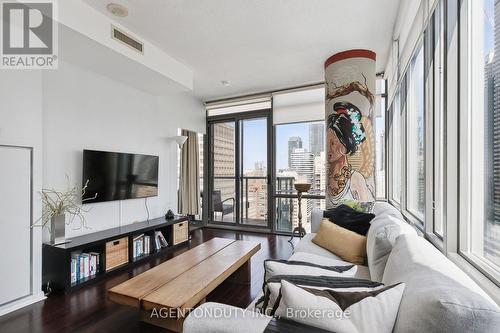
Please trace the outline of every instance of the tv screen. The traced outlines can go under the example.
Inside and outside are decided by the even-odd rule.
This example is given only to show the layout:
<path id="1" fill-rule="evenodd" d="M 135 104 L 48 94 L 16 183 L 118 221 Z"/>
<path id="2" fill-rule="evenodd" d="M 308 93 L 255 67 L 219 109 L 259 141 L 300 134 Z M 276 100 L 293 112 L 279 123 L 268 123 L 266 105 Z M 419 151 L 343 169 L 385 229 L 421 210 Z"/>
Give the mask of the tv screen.
<path id="1" fill-rule="evenodd" d="M 158 174 L 159 156 L 122 153 L 88 150 L 83 150 L 83 186 L 88 181 L 88 186 L 83 197 L 85 203 L 90 203 L 150 197 L 158 195 Z"/>

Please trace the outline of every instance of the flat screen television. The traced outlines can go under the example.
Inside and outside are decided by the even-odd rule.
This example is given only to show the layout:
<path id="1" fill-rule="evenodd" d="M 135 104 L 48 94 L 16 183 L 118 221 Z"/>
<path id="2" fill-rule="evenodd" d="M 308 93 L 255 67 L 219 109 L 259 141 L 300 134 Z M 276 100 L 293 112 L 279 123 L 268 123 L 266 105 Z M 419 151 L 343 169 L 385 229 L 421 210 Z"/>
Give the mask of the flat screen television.
<path id="1" fill-rule="evenodd" d="M 83 203 L 92 203 L 150 197 L 158 195 L 158 180 L 159 156 L 111 152 L 90 150 L 83 150 L 83 186 L 88 181 L 88 186 L 83 197 Z"/>

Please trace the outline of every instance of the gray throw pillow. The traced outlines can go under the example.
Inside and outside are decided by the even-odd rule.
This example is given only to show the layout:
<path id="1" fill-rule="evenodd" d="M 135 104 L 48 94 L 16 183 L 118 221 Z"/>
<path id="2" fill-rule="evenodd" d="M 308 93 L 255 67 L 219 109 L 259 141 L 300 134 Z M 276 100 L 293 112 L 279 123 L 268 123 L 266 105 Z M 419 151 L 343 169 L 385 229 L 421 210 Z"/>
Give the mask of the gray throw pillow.
<path id="1" fill-rule="evenodd" d="M 417 234 L 415 230 L 411 225 L 392 216 L 388 216 L 383 220 L 373 221 L 367 235 L 367 260 L 371 279 L 375 281 L 382 281 L 383 274 L 388 257 L 398 237 L 403 234 L 412 234 L 416 236 Z"/>

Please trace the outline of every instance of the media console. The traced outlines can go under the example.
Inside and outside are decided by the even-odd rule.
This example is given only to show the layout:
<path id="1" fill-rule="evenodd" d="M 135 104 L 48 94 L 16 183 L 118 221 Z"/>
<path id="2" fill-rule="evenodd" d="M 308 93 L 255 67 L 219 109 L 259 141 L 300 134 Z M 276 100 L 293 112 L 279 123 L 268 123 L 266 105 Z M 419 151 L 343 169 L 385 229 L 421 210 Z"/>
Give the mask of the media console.
<path id="1" fill-rule="evenodd" d="M 158 218 L 147 221 L 132 224 L 88 234 L 73 238 L 67 243 L 59 245 L 43 244 L 42 265 L 42 273 L 43 289 L 47 292 L 62 292 L 66 293 L 103 278 L 109 273 L 117 271 L 141 261 L 166 252 L 173 247 L 187 242 L 189 238 L 189 219 L 184 216 L 176 216 L 172 219 Z M 81 256 L 94 257 L 94 272 L 89 277 L 88 271 L 76 281 L 72 273 L 73 266 L 72 259 Z M 144 253 L 137 255 L 134 240 L 146 235 L 149 241 L 141 244 Z M 155 241 L 159 231 L 168 243 L 167 247 L 156 248 Z M 91 265 L 85 261 L 85 270 Z"/>

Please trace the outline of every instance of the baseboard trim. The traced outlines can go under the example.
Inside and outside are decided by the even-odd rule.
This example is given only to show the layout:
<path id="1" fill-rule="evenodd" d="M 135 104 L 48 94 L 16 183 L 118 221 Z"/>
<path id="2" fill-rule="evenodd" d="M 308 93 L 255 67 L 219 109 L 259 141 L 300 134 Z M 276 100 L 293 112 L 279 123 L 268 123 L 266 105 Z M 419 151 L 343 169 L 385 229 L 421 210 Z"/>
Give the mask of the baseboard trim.
<path id="1" fill-rule="evenodd" d="M 0 307 L 0 316 L 2 316 L 19 309 L 35 303 L 43 300 L 47 298 L 46 297 L 43 293 L 43 292 L 38 293 L 40 294 L 35 295 L 31 295 L 26 297 L 6 304 Z"/>

